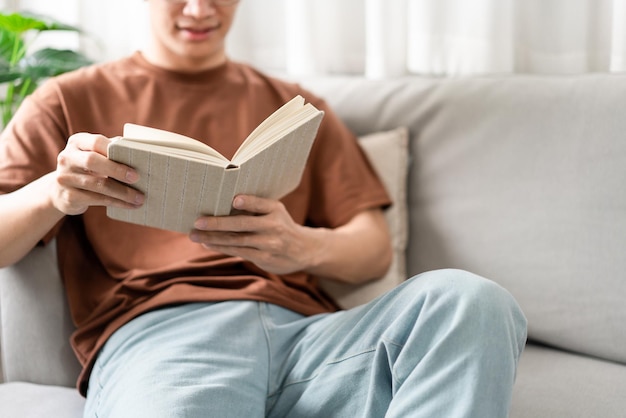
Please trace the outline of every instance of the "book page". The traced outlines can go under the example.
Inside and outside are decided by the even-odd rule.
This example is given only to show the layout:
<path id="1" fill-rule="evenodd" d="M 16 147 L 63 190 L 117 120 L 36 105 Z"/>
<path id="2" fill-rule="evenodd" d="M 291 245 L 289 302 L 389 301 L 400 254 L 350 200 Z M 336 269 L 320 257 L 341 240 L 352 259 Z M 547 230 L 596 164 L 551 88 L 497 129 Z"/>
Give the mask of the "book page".
<path id="1" fill-rule="evenodd" d="M 276 199 L 280 199 L 297 187 L 300 182 L 313 143 L 324 112 L 319 112 L 302 124 L 291 127 L 290 131 L 279 141 L 275 141 L 246 161 L 242 162 L 239 169 L 240 173 L 233 195 L 241 193 Z"/>
<path id="2" fill-rule="evenodd" d="M 123 133 L 123 140 L 170 148 L 174 150 L 182 150 L 191 151 L 192 154 L 176 151 L 176 155 L 189 156 L 195 155 L 192 153 L 199 153 L 213 156 L 218 160 L 229 162 L 229 160 L 213 148 L 195 139 L 176 133 L 140 125 L 125 123 Z"/>
<path id="3" fill-rule="evenodd" d="M 143 151 L 152 154 L 152 153 L 167 156 L 177 157 L 222 167 L 226 167 L 231 161 L 220 155 L 209 154 L 192 150 L 176 148 L 161 143 L 157 144 L 123 138 L 118 138 L 109 144 L 108 148 L 111 155 L 111 149 L 120 148 L 125 148 Z"/>
<path id="4" fill-rule="evenodd" d="M 298 95 L 284 105 L 271 115 L 263 122 L 249 135 L 236 152 L 232 159 L 232 164 L 239 165 L 246 161 L 259 152 L 282 138 L 290 132 L 322 112 L 317 109 L 311 104 L 304 104 L 304 98 Z"/>

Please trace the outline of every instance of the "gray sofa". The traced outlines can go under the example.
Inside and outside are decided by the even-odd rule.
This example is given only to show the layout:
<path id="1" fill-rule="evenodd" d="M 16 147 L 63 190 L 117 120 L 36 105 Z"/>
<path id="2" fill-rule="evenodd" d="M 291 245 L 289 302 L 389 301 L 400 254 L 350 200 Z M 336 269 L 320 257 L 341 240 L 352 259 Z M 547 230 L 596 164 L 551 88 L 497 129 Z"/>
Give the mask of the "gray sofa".
<path id="1" fill-rule="evenodd" d="M 626 417 L 626 186 L 626 76 L 596 74 L 569 77 L 507 76 L 446 79 L 413 77 L 375 81 L 349 77 L 300 79 L 301 84 L 326 98 L 346 122 L 362 139 L 365 150 L 381 173 L 397 204 L 387 213 L 396 251 L 395 264 L 383 280 L 353 289 L 325 284 L 345 306 L 358 304 L 395 285 L 407 275 L 440 268 L 460 268 L 478 273 L 501 284 L 517 298 L 529 321 L 529 341 L 520 362 L 510 417 L 519 418 L 558 417 Z M 0 387 L 0 417 L 80 417 L 83 400 L 72 387 L 79 368 L 67 342 L 72 329 L 58 276 L 53 245 L 36 249 L 19 264 L 0 271 L 1 347 L 4 382 Z"/>

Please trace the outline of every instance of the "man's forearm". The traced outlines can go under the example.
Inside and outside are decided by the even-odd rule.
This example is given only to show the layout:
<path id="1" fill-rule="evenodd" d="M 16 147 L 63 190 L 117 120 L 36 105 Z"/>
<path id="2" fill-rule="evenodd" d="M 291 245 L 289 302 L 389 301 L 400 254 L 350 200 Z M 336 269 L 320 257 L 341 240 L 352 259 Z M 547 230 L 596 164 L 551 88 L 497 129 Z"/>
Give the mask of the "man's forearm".
<path id="1" fill-rule="evenodd" d="M 377 209 L 363 212 L 357 215 L 344 226 L 334 229 L 320 229 L 315 232 L 323 245 L 314 260 L 313 266 L 306 271 L 324 278 L 350 283 L 359 283 L 379 278 L 385 274 L 391 262 L 392 252 L 388 231 L 382 211 Z"/>
<path id="2" fill-rule="evenodd" d="M 18 261 L 34 247 L 38 242 L 64 215 L 53 206 L 48 198 L 52 175 L 49 174 L 14 192 L 0 196 L 0 255 L 0 267 L 10 265 Z"/>

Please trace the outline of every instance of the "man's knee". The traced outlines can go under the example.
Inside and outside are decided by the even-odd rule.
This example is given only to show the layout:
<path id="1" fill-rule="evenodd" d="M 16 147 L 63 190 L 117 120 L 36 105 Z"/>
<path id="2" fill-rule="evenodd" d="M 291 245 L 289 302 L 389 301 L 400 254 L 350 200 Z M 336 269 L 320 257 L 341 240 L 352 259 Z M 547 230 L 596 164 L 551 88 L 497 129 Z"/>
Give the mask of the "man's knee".
<path id="1" fill-rule="evenodd" d="M 406 283 L 407 288 L 405 291 L 411 294 L 424 293 L 433 295 L 433 297 L 453 299 L 460 303 L 462 302 L 471 303 L 481 302 L 482 305 L 502 305 L 500 304 L 518 306 L 511 294 L 497 283 L 470 272 L 458 269 L 442 269 L 427 272 L 417 275 L 409 279 Z"/>
<path id="2" fill-rule="evenodd" d="M 443 269 L 423 273 L 413 277 L 407 281 L 401 291 L 402 297 L 417 298 L 421 300 L 420 304 L 428 303 L 429 307 L 446 311 L 457 320 L 466 321 L 483 322 L 482 327 L 491 327 L 493 323 L 506 322 L 511 326 L 515 327 L 520 339 L 525 339 L 526 333 L 526 320 L 519 306 L 513 296 L 505 289 L 495 282 L 467 271 L 455 269 Z M 482 325 L 478 323 L 474 325 Z"/>

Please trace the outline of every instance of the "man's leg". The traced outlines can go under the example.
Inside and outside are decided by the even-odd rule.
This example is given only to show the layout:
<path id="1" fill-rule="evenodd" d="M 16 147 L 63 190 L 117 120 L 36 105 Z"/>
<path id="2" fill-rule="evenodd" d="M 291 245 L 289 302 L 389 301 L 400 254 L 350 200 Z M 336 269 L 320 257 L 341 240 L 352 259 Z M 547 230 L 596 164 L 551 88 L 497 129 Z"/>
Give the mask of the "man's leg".
<path id="1" fill-rule="evenodd" d="M 269 313 L 265 320 L 270 338 L 272 359 L 283 358 L 278 366 L 274 365 L 271 370 L 275 377 L 270 383 L 269 417 L 415 417 L 476 417 L 480 418 L 507 417 L 518 359 L 526 340 L 526 320 L 510 294 L 494 283 L 463 271 L 443 270 L 420 275 L 372 302 L 351 310 L 299 320 L 309 322 L 296 340 L 290 340 L 295 323 L 272 320 L 271 312 L 282 309 L 268 304 Z"/>
<path id="2" fill-rule="evenodd" d="M 113 335 L 100 352 L 90 379 L 85 417 L 116 418 L 197 418 L 216 417 L 251 418 L 264 416 L 267 391 L 267 365 L 268 351 L 264 332 L 259 317 L 259 303 L 241 301 L 210 304 L 191 304 L 161 309 L 140 316 L 124 326 Z"/>

